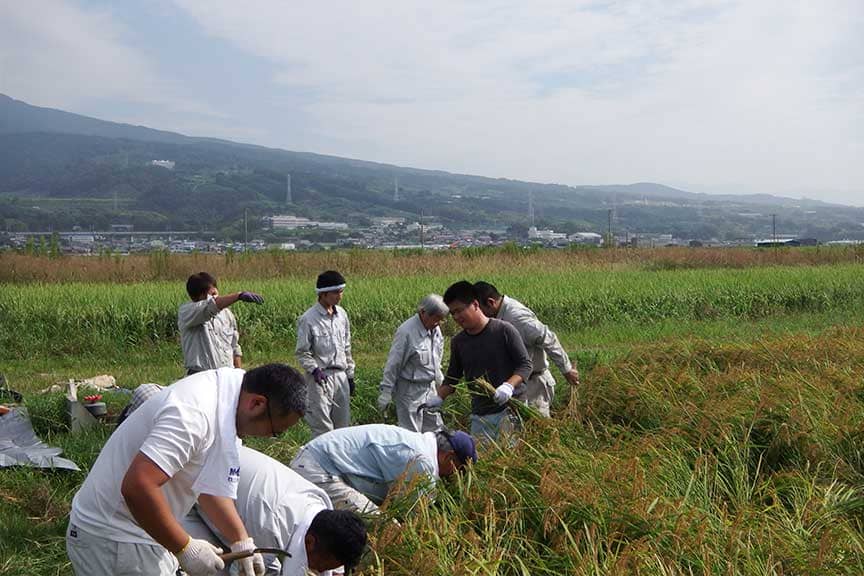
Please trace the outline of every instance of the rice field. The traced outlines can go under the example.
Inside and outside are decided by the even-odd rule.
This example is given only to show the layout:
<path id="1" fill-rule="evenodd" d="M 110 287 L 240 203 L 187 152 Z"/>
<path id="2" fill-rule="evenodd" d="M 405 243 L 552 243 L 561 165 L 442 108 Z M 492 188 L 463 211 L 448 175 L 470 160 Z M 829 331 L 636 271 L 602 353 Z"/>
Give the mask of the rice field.
<path id="1" fill-rule="evenodd" d="M 664 321 L 707 320 L 726 318 L 748 319 L 855 308 L 864 303 L 864 276 L 860 265 L 840 265 L 729 269 L 661 270 L 599 270 L 590 268 L 526 273 L 518 271 L 467 277 L 472 281 L 486 279 L 532 308 L 539 316 L 563 331 L 607 325 L 634 325 Z M 176 310 L 187 299 L 183 282 L 159 282 L 127 284 L 83 283 L 55 284 L 0 284 L 0 325 L 12 328 L 0 334 L 0 345 L 7 355 L 58 354 L 99 351 L 116 351 L 177 340 Z M 448 285 L 464 276 L 447 274 L 350 278 L 344 301 L 358 345 L 386 343 L 398 324 L 412 313 L 418 300 L 428 292 L 442 293 Z M 295 320 L 314 300 L 314 275 L 304 279 L 248 280 L 224 279 L 219 285 L 223 293 L 248 289 L 265 295 L 264 306 L 235 305 L 233 309 L 242 327 L 244 342 L 253 347 L 289 346 L 294 339 Z"/>
<path id="2" fill-rule="evenodd" d="M 361 386 L 351 409 L 357 422 L 381 421 L 373 405 L 392 333 L 425 292 L 442 292 L 454 279 L 486 279 L 532 307 L 558 334 L 583 371 L 583 385 L 572 393 L 559 383 L 553 421 L 530 421 L 518 445 L 487 449 L 473 471 L 443 489 L 435 506 L 398 499 L 387 504 L 385 521 L 371 525 L 372 542 L 363 575 L 696 575 L 863 574 L 864 566 L 864 268 L 852 258 L 792 261 L 773 266 L 712 264 L 702 254 L 693 262 L 662 266 L 653 252 L 642 261 L 564 262 L 559 254 L 535 254 L 538 265 L 521 265 L 507 255 L 469 270 L 458 263 L 430 270 L 421 254 L 422 265 L 347 274 L 349 283 L 343 303 L 351 317 Z M 129 388 L 143 381 L 168 382 L 181 371 L 175 309 L 185 298 L 182 281 L 60 282 L 8 281 L 0 286 L 0 369 L 25 396 L 38 432 L 87 470 L 111 429 L 73 436 L 65 429 L 58 396 L 35 392 L 56 380 L 108 372 Z M 62 539 L 71 498 L 85 475 L 18 470 L 0 470 L 0 574 L 70 575 Z M 318 263 L 286 275 L 224 275 L 219 285 L 223 292 L 252 288 L 268 299 L 262 307 L 235 305 L 248 364 L 293 360 L 295 318 L 315 299 L 311 287 L 317 272 L 349 254 L 325 254 Z M 254 446 L 287 461 L 308 436 L 301 425 L 278 440 L 257 440 Z M 467 408 L 463 397 L 447 410 L 450 425 L 464 426 Z M 165 266 L 199 269 L 192 257 Z M 108 397 L 111 408 L 123 406 L 120 395 Z"/>

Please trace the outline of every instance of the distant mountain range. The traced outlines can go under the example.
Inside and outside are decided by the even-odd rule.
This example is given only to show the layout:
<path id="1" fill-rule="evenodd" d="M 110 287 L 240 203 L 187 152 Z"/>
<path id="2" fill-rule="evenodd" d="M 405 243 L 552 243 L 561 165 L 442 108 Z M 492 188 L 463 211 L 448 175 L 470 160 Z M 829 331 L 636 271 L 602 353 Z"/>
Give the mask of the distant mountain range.
<path id="1" fill-rule="evenodd" d="M 766 195 L 715 195 L 697 194 L 654 183 L 596 186 L 564 186 L 425 170 L 316 154 L 287 151 L 104 121 L 59 110 L 37 107 L 0 94 L 0 230 L 70 229 L 74 226 L 102 229 L 117 223 L 130 223 L 141 229 L 207 229 L 234 236 L 245 209 L 256 226 L 262 216 L 282 212 L 314 218 L 362 223 L 374 216 L 398 216 L 416 220 L 420 213 L 451 227 L 524 227 L 527 223 L 530 194 L 537 224 L 567 231 L 606 231 L 609 209 L 613 209 L 615 231 L 634 233 L 669 233 L 681 238 L 728 239 L 767 236 L 771 230 L 771 214 L 777 214 L 779 232 L 828 240 L 842 238 L 864 238 L 864 209 Z M 155 160 L 172 160 L 174 169 L 152 164 Z M 286 203 L 290 174 L 291 204 Z"/>

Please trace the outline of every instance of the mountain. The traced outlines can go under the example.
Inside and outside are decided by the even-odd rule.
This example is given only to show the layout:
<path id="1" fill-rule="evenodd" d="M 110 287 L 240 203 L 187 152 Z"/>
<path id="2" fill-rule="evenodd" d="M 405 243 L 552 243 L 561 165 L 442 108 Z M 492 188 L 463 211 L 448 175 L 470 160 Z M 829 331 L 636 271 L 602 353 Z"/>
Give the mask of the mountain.
<path id="1" fill-rule="evenodd" d="M 126 124 L 115 123 L 54 109 L 33 106 L 0 93 L 0 134 L 18 134 L 36 132 L 62 133 L 157 142 L 179 143 L 188 142 L 190 138 L 181 134 Z"/>
<path id="2" fill-rule="evenodd" d="M 616 231 L 666 233 L 686 238 L 738 238 L 767 235 L 770 231 L 770 214 L 778 214 L 782 232 L 820 238 L 862 237 L 864 210 L 764 195 L 739 196 L 708 196 L 653 183 L 595 186 L 569 186 L 447 173 L 302 152 L 294 152 L 115 123 L 52 109 L 36 107 L 0 94 L 0 230 L 31 230 L 85 228 L 103 229 L 114 223 L 131 223 L 138 229 L 209 229 L 228 236 L 237 236 L 244 211 L 248 212 L 253 229 L 260 225 L 260 217 L 275 213 L 288 213 L 312 218 L 362 223 L 375 216 L 398 216 L 416 220 L 420 213 L 451 227 L 525 228 L 530 194 L 538 226 L 551 226 L 562 231 L 606 231 L 609 209 L 614 210 Z M 152 164 L 154 160 L 172 160 L 174 169 Z M 286 204 L 287 176 L 291 179 L 292 203 Z M 398 179 L 399 194 L 394 196 L 394 183 Z"/>

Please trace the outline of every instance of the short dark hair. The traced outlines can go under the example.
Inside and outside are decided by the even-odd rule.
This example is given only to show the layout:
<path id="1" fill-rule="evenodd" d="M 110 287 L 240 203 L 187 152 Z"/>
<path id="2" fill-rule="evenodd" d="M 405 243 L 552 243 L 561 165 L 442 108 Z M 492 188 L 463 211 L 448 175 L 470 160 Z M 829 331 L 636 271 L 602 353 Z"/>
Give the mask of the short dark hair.
<path id="1" fill-rule="evenodd" d="M 348 569 L 354 568 L 359 562 L 365 551 L 367 543 L 367 532 L 365 524 L 356 512 L 345 510 L 325 510 L 319 512 L 314 518 L 308 530 L 315 538 L 322 548 L 322 552 L 341 562 Z"/>
<path id="2" fill-rule="evenodd" d="M 265 396 L 271 404 L 279 409 L 281 414 L 287 414 L 293 411 L 304 415 L 306 408 L 306 384 L 301 374 L 296 369 L 286 364 L 273 363 L 255 368 L 246 372 L 243 379 L 241 389 L 247 392 Z"/>
<path id="3" fill-rule="evenodd" d="M 484 302 L 490 298 L 496 300 L 500 299 L 501 295 L 495 286 L 490 283 L 483 281 L 477 281 L 473 286 L 478 299 L 482 302 Z"/>
<path id="4" fill-rule="evenodd" d="M 465 280 L 461 280 L 451 285 L 445 292 L 443 297 L 445 304 L 449 305 L 455 301 L 468 305 L 478 299 L 473 284 Z"/>
<path id="5" fill-rule="evenodd" d="M 194 300 L 199 298 L 207 293 L 211 286 L 217 287 L 217 279 L 213 276 L 206 272 L 200 272 L 190 276 L 187 281 L 186 288 L 189 297 Z"/>

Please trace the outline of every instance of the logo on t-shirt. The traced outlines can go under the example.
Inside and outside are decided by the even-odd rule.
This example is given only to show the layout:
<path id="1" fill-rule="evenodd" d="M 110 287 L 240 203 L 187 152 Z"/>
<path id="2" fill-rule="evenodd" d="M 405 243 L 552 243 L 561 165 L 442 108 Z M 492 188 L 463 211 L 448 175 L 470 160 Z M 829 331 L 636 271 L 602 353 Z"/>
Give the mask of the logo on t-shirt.
<path id="1" fill-rule="evenodd" d="M 239 481 L 240 471 L 240 467 L 230 467 L 228 475 L 228 483 L 235 483 Z"/>

